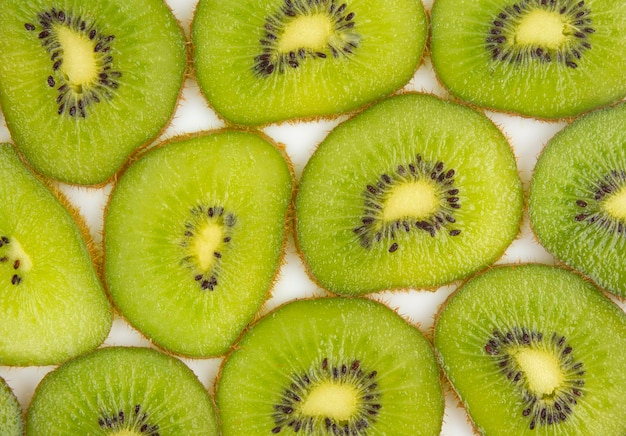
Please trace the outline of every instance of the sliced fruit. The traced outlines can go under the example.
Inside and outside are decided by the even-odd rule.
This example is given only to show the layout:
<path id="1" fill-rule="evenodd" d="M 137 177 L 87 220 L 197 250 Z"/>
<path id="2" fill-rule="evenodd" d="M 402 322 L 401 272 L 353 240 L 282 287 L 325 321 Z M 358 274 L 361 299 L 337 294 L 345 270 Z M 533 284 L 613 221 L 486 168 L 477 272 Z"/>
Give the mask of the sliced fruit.
<path id="1" fill-rule="evenodd" d="M 315 0 L 245 0 L 232 3 L 215 0 L 201 0 L 196 10 L 192 30 L 195 69 L 199 83 L 210 104 L 222 116 L 235 124 L 258 125 L 287 119 L 334 115 L 355 109 L 399 89 L 411 79 L 421 59 L 427 35 L 427 20 L 422 3 L 415 0 L 399 0 L 392 2 L 381 0 Z"/>
<path id="2" fill-rule="evenodd" d="M 101 345 L 108 333 L 112 322 L 111 309 L 100 280 L 96 272 L 84 237 L 69 211 L 57 199 L 22 163 L 10 144 L 0 144 L 0 364 L 15 366 L 56 364 Z"/>
<path id="3" fill-rule="evenodd" d="M 180 138 L 147 153 L 128 168 L 118 182 L 112 194 L 105 219 L 105 269 L 108 286 L 115 303 L 127 320 L 162 347 L 177 353 L 196 356 L 218 355 L 224 353 L 250 321 L 268 295 L 282 257 L 287 211 L 292 197 L 292 178 L 288 164 L 280 150 L 256 134 L 231 131 Z"/>
<path id="4" fill-rule="evenodd" d="M 176 19 L 162 0 L 93 0 L 86 2 L 58 0 L 5 0 L 0 18 L 0 100 L 13 140 L 32 166 L 40 173 L 69 183 L 93 185 L 103 183 L 119 169 L 134 149 L 149 142 L 161 131 L 172 115 L 182 86 L 186 62 L 185 38 Z"/>
<path id="5" fill-rule="evenodd" d="M 522 211 L 522 191 L 513 154 L 504 136 L 485 116 L 470 109 L 426 95 L 408 94 L 389 98 L 339 126 L 321 143 L 304 169 L 296 202 L 298 244 L 310 272 L 321 285 L 335 293 L 358 294 L 394 288 L 438 286 L 464 277 L 491 264 L 498 259 L 517 234 Z"/>
<path id="6" fill-rule="evenodd" d="M 82 356 L 65 364 L 47 375 L 37 388 L 26 416 L 26 435 L 62 434 L 83 435 L 150 436 L 169 435 L 218 435 L 218 425 L 210 396 L 192 371 L 177 359 L 146 348 L 107 347 Z"/>
<path id="7" fill-rule="evenodd" d="M 438 435 L 442 424 L 444 404 L 437 366 L 430 345 L 418 330 L 382 304 L 364 299 L 346 299 L 333 298 L 291 302 L 272 312 L 247 331 L 223 365 L 217 388 L 216 398 L 224 435 L 257 435 L 278 434 L 328 435 L 337 434 Z"/>
<path id="8" fill-rule="evenodd" d="M 626 8 L 621 0 L 436 0 L 433 5 L 431 50 L 433 65 L 438 77 L 453 94 L 474 104 L 502 111 L 549 119 L 571 117 L 616 101 L 626 96 L 626 83 L 623 78 L 623 72 L 626 68 L 626 34 L 623 30 L 626 19 Z"/>
<path id="9" fill-rule="evenodd" d="M 623 435 L 626 431 L 626 411 L 620 402 L 626 387 L 626 315 L 592 284 L 570 271 L 545 265 L 520 265 L 495 268 L 469 281 L 452 296 L 438 315 L 435 330 L 435 345 L 442 367 L 467 410 L 480 434 L 539 435 Z"/>
<path id="10" fill-rule="evenodd" d="M 10 388 L 2 378 L 0 378 L 0 433 L 5 436 L 21 436 L 23 433 L 23 423 L 21 410 L 17 400 Z"/>

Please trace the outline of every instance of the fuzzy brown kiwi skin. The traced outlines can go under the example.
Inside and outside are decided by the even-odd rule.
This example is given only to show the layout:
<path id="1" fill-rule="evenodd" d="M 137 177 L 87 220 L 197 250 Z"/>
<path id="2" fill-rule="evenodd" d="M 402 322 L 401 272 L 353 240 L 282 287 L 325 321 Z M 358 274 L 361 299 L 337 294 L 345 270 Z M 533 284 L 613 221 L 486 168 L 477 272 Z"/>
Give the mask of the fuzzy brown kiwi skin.
<path id="1" fill-rule="evenodd" d="M 300 186 L 300 180 L 298 180 L 293 198 L 294 218 L 293 216 L 292 234 L 297 254 L 304 268 L 307 277 L 318 287 L 330 295 L 335 296 L 341 296 L 344 294 L 338 294 L 333 292 L 322 285 L 316 277 L 314 276 L 307 263 L 303 252 L 301 249 L 297 232 L 297 215 L 295 212 L 295 202 Z M 473 106 L 464 101 L 457 101 L 453 99 L 443 99 L 432 92 L 402 91 L 392 95 L 384 97 L 377 101 L 361 108 L 341 123 L 351 120 L 372 106 L 383 101 L 398 95 L 428 95 L 444 101 L 449 101 L 461 106 L 467 107 L 475 112 L 485 115 L 484 108 Z M 398 287 L 396 288 L 373 291 L 364 296 L 378 293 L 384 291 L 386 292 L 399 293 L 408 291 L 414 288 L 408 287 Z M 527 197 L 525 194 L 523 198 L 522 212 L 518 225 L 518 229 L 521 227 L 528 208 Z M 511 151 L 513 151 L 510 136 L 502 129 L 500 125 L 490 120 L 504 136 Z M 500 261 L 506 253 L 506 248 L 494 263 L 481 270 L 476 272 L 469 277 L 473 277 L 478 274 L 487 270 Z M 420 287 L 420 290 L 432 292 L 436 291 L 442 286 Z M 450 283 L 450 285 L 463 283 L 467 280 L 460 279 Z M 513 242 L 522 237 L 521 233 L 519 230 Z M 517 156 L 515 158 L 517 164 Z M 320 145 L 319 143 L 316 148 Z"/>
<path id="2" fill-rule="evenodd" d="M 151 147 L 135 151 L 116 175 L 113 188 L 110 194 L 109 199 L 114 194 L 118 181 L 135 162 L 151 151 L 162 148 L 171 143 L 203 136 L 231 132 L 253 133 L 271 144 L 280 152 L 288 167 L 292 183 L 291 195 L 285 216 L 283 237 L 278 265 L 268 288 L 264 301 L 257 312 L 252 317 L 244 330 L 245 332 L 249 325 L 257 320 L 265 307 L 280 276 L 281 267 L 286 264 L 285 258 L 288 235 L 290 231 L 295 214 L 294 204 L 295 194 L 295 173 L 293 164 L 286 152 L 284 144 L 275 141 L 265 134 L 254 129 L 232 128 L 227 127 L 220 129 L 183 134 L 168 139 Z M 151 343 L 152 347 L 166 354 L 183 358 L 191 357 L 184 354 L 175 352 L 164 348 L 145 335 L 128 319 L 124 316 L 111 297 L 107 281 L 102 280 L 116 315 L 137 331 L 143 339 Z M 102 250 L 101 272 L 102 278 L 106 277 L 105 265 L 106 251 Z M 102 230 L 102 246 L 106 247 L 106 231 Z M 104 210 L 104 221 L 106 221 L 110 202 L 107 203 Z M 239 341 L 241 334 L 236 340 Z M 196 359 L 197 356 L 190 356 Z"/>

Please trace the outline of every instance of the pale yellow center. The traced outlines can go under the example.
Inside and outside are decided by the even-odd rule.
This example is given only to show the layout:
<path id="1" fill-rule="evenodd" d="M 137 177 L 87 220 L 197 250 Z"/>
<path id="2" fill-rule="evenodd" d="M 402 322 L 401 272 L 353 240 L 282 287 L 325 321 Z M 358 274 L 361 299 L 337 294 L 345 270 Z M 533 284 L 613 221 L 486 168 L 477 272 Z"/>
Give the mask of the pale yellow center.
<path id="1" fill-rule="evenodd" d="M 79 86 L 89 83 L 97 76 L 97 65 L 94 53 L 94 44 L 87 37 L 73 31 L 64 26 L 59 26 L 57 29 L 58 38 L 64 52 L 63 56 L 62 71 L 67 77 L 69 81 L 72 85 Z"/>
<path id="2" fill-rule="evenodd" d="M 323 416 L 328 417 L 337 421 L 343 421 L 347 420 L 356 413 L 358 405 L 358 392 L 354 387 L 348 384 L 341 384 L 325 382 L 313 388 L 305 399 L 301 409 L 302 414 L 309 416 Z"/>
<path id="3" fill-rule="evenodd" d="M 302 48 L 307 48 L 315 50 L 320 50 L 326 47 L 332 30 L 332 23 L 326 15 L 320 14 L 299 16 L 287 24 L 283 34 L 280 37 L 278 48 L 279 52 L 286 53 L 298 50 Z"/>
<path id="4" fill-rule="evenodd" d="M 613 217 L 617 219 L 626 220 L 626 187 L 622 187 L 619 191 L 608 197 L 603 204 L 605 210 Z"/>
<path id="5" fill-rule="evenodd" d="M 33 266 L 32 260 L 17 240 L 18 239 L 13 238 L 10 243 L 9 256 L 13 259 L 19 259 L 20 263 L 19 268 L 21 272 L 27 272 L 31 270 Z"/>
<path id="6" fill-rule="evenodd" d="M 523 372 L 527 381 L 529 389 L 538 396 L 544 397 L 553 395 L 556 389 L 561 386 L 564 380 L 564 376 L 557 357 L 551 352 L 543 350 L 527 348 L 521 348 L 514 356 L 516 360 Z"/>
<path id="7" fill-rule="evenodd" d="M 415 180 L 417 181 L 408 182 L 401 184 L 395 186 L 384 204 L 383 211 L 383 221 L 394 221 L 405 217 L 422 218 L 430 216 L 437 210 L 439 203 L 439 199 L 432 184 L 424 180 Z"/>
<path id="8" fill-rule="evenodd" d="M 195 235 L 191 245 L 192 251 L 196 258 L 200 269 L 206 271 L 210 269 L 215 259 L 214 253 L 217 251 L 223 239 L 223 229 L 222 225 L 211 222 L 207 222 Z"/>
<path id="9" fill-rule="evenodd" d="M 116 432 L 110 433 L 108 434 L 111 436 L 141 436 L 144 434 L 133 430 L 127 429 L 122 429 Z"/>
<path id="10" fill-rule="evenodd" d="M 554 49 L 560 46 L 567 39 L 565 34 L 566 26 L 559 13 L 538 9 L 530 12 L 523 17 L 517 29 L 515 37 L 515 42 L 520 45 L 537 46 Z"/>

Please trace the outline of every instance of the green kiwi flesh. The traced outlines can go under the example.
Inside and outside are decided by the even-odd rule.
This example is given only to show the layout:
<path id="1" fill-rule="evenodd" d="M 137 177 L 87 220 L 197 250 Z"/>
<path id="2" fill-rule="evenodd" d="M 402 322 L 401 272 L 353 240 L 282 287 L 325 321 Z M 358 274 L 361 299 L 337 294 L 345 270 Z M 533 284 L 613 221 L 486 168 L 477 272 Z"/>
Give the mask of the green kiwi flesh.
<path id="1" fill-rule="evenodd" d="M 451 297 L 440 312 L 436 323 L 434 343 L 441 365 L 464 405 L 477 430 L 484 435 L 624 435 L 626 431 L 626 412 L 622 400 L 626 387 L 626 314 L 591 283 L 569 270 L 543 265 L 523 265 L 498 267 L 470 280 Z"/>
<path id="2" fill-rule="evenodd" d="M 502 133 L 483 115 L 468 108 L 427 95 L 406 93 L 381 102 L 337 127 L 318 147 L 304 169 L 296 199 L 297 237 L 299 248 L 311 274 L 321 285 L 335 293 L 357 294 L 395 288 L 434 287 L 462 278 L 491 264 L 499 258 L 518 233 L 523 203 L 521 184 L 511 148 Z"/>
<path id="3" fill-rule="evenodd" d="M 287 211 L 290 205 L 293 187 L 290 168 L 283 155 L 275 146 L 256 134 L 233 131 L 221 131 L 213 134 L 201 134 L 191 138 L 178 138 L 145 154 L 123 173 L 112 193 L 105 219 L 105 276 L 111 296 L 126 319 L 160 346 L 176 353 L 200 357 L 225 353 L 267 298 L 282 257 Z"/>
<path id="4" fill-rule="evenodd" d="M 3 1 L 3 12 L 0 16 L 0 102 L 13 140 L 32 166 L 40 173 L 68 183 L 92 185 L 104 183 L 121 167 L 133 150 L 157 136 L 172 115 L 182 86 L 186 62 L 185 38 L 174 16 L 162 0 L 93 0 L 86 2 L 63 0 Z"/>
<path id="5" fill-rule="evenodd" d="M 216 416 L 210 396 L 193 372 L 183 363 L 175 358 L 147 348 L 107 347 L 79 357 L 63 365 L 46 376 L 37 388 L 26 416 L 26 435 L 115 435 L 119 436 L 200 435 L 212 436 L 219 434 Z"/>
<path id="6" fill-rule="evenodd" d="M 0 433 L 4 436 L 22 436 L 23 432 L 23 426 L 22 413 L 18 401 L 10 388 L 2 378 L 0 378 Z"/>
<path id="7" fill-rule="evenodd" d="M 626 96 L 626 83 L 623 72 L 626 68 L 626 9 L 622 0 L 435 0 L 432 11 L 432 33 L 431 48 L 433 65 L 438 78 L 455 95 L 474 104 L 502 111 L 549 119 L 570 117 L 614 102 Z"/>
<path id="8" fill-rule="evenodd" d="M 376 434 L 399 435 L 438 435 L 442 425 L 444 403 L 437 364 L 431 347 L 419 330 L 382 304 L 367 299 L 327 298 L 291 302 L 270 313 L 246 332 L 223 365 L 217 385 L 216 399 L 224 436 L 237 435 L 299 434 L 304 435 L 359 435 Z"/>
<path id="9" fill-rule="evenodd" d="M 626 103 L 588 114 L 578 119 L 556 135 L 548 142 L 539 158 L 531 181 L 529 205 L 531 225 L 541 244 L 551 253 L 568 265 L 583 272 L 604 288 L 622 297 L 626 296 L 626 185 Z"/>
<path id="10" fill-rule="evenodd" d="M 222 117 L 236 124 L 259 125 L 288 119 L 330 116 L 352 110 L 401 88 L 411 79 L 422 57 L 427 36 L 427 19 L 421 0 L 399 0 L 392 2 L 381 0 L 241 0 L 233 3 L 216 0 L 201 0 L 196 9 L 192 30 L 195 71 L 200 85 L 210 104 Z"/>
<path id="11" fill-rule="evenodd" d="M 12 366 L 41 365 L 56 364 L 99 346 L 107 336 L 112 322 L 111 308 L 93 264 L 88 247 L 81 231 L 70 212 L 58 201 L 57 197 L 26 168 L 11 145 L 0 143 L 0 339 L 0 364 Z"/>

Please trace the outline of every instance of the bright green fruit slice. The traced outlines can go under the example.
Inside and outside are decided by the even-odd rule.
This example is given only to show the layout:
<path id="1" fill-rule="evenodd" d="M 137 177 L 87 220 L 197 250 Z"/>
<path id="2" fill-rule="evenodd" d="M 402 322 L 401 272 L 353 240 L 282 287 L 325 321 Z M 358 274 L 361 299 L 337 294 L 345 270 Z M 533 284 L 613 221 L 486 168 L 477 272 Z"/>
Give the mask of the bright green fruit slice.
<path id="1" fill-rule="evenodd" d="M 23 433 L 22 413 L 17 400 L 10 388 L 2 378 L 0 378 L 0 433 L 4 436 L 21 436 Z"/>
<path id="2" fill-rule="evenodd" d="M 433 64 L 438 77 L 453 94 L 474 104 L 498 110 L 543 118 L 556 118 L 571 117 L 618 100 L 626 95 L 624 72 L 626 68 L 626 9 L 622 0 L 435 0 L 432 11 L 432 36 L 431 47 Z"/>
<path id="3" fill-rule="evenodd" d="M 413 75 L 421 59 L 427 35 L 427 20 L 421 0 L 398 0 L 391 2 L 384 0 L 241 0 L 233 3 L 216 0 L 201 0 L 196 10 L 192 31 L 195 69 L 199 83 L 210 104 L 221 116 L 237 124 L 258 125 L 287 119 L 334 115 L 352 110 L 401 88 Z"/>
<path id="4" fill-rule="evenodd" d="M 111 310 L 81 231 L 68 211 L 49 190 L 28 171 L 10 144 L 1 144 L 0 149 L 0 365 L 40 365 L 55 364 L 99 346 L 108 334 L 112 320 Z"/>
<path id="5" fill-rule="evenodd" d="M 108 286 L 115 303 L 128 321 L 161 346 L 177 353 L 196 356 L 220 355 L 228 349 L 265 300 L 277 271 L 283 251 L 286 215 L 292 197 L 292 179 L 290 169 L 281 152 L 258 135 L 240 132 L 220 132 L 175 141 L 149 152 L 127 169 L 113 191 L 105 220 L 105 267 Z"/>
<path id="6" fill-rule="evenodd" d="M 606 289 L 621 296 L 626 295 L 626 103 L 615 107 L 597 111 L 580 118 L 560 132 L 547 144 L 537 163 L 531 183 L 529 207 L 532 227 L 543 246 L 562 261 L 586 274 Z"/>
<path id="7" fill-rule="evenodd" d="M 444 405 L 438 370 L 432 348 L 420 332 L 384 305 L 365 299 L 331 299 L 305 300 L 289 303 L 269 314 L 246 333 L 224 363 L 218 383 L 216 399 L 222 422 L 224 435 L 243 435 L 296 434 L 309 435 L 439 435 L 442 423 Z"/>
<path id="8" fill-rule="evenodd" d="M 148 142 L 160 132 L 173 113 L 182 84 L 186 63 L 185 38 L 174 16 L 162 0 L 92 0 L 88 1 L 50 0 L 4 0 L 0 17 L 0 100 L 13 140 L 32 166 L 39 172 L 62 181 L 79 184 L 99 184 L 112 177 L 134 149 Z"/>
<path id="9" fill-rule="evenodd" d="M 434 287 L 466 276 L 491 264 L 498 259 L 518 233 L 522 209 L 522 191 L 513 154 L 504 136 L 485 116 L 467 108 L 426 95 L 408 94 L 390 98 L 337 127 L 318 148 L 304 169 L 296 202 L 298 243 L 309 270 L 322 286 L 336 293 L 357 294 L 393 288 Z"/>
<path id="10" fill-rule="evenodd" d="M 47 375 L 38 386 L 26 416 L 26 435 L 113 435 L 120 436 L 199 435 L 214 436 L 219 435 L 217 421 L 210 396 L 191 370 L 177 359 L 146 348 L 109 347 L 87 354 L 67 363 Z"/>
<path id="11" fill-rule="evenodd" d="M 530 435 L 547 436 L 604 435 L 618 436 L 626 434 L 626 411 L 622 402 L 626 386 L 626 317 L 623 311 L 608 299 L 592 284 L 570 271 L 544 265 L 526 265 L 495 268 L 469 281 L 452 296 L 439 314 L 435 329 L 435 347 L 445 372 L 461 399 L 478 431 L 486 435 Z"/>

